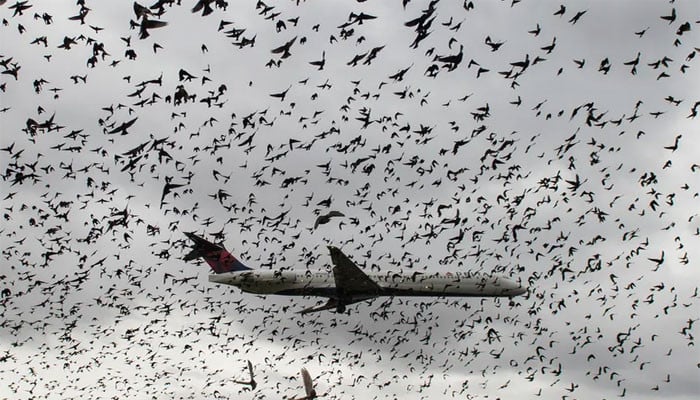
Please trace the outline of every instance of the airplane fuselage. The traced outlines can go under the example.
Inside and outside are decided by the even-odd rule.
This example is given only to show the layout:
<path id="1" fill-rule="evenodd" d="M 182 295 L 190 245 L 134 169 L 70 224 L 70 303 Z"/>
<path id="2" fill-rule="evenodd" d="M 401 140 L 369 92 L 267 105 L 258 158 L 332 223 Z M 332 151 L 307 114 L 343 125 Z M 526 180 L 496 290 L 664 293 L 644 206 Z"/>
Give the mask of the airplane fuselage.
<path id="1" fill-rule="evenodd" d="M 350 296 L 354 299 L 382 296 L 456 296 L 463 297 L 476 296 L 480 297 L 511 296 L 522 294 L 527 291 L 518 284 L 503 277 L 458 272 L 436 273 L 416 273 L 409 275 L 388 272 L 383 274 L 367 274 L 380 288 L 379 292 L 365 293 L 356 293 Z M 337 290 L 334 276 L 332 272 L 248 270 L 209 275 L 209 281 L 239 287 L 242 291 L 258 294 L 268 294 L 337 297 Z"/>

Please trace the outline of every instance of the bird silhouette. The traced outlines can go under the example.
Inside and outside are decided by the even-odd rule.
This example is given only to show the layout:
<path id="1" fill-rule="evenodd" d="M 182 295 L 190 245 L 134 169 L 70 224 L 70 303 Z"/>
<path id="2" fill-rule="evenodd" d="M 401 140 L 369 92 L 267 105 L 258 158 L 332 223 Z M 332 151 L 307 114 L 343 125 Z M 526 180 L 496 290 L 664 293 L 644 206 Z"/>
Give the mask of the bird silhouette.
<path id="1" fill-rule="evenodd" d="M 240 384 L 248 385 L 250 386 L 250 390 L 254 391 L 255 390 L 257 386 L 257 382 L 255 381 L 253 372 L 253 368 L 252 364 L 250 360 L 247 360 L 247 365 L 249 376 L 249 380 L 247 381 L 239 381 L 235 380 L 232 382 Z"/>
<path id="2" fill-rule="evenodd" d="M 318 216 L 314 224 L 314 229 L 318 228 L 319 225 L 325 224 L 329 222 L 333 217 L 339 217 L 344 216 L 344 214 L 338 211 L 331 211 L 327 213 L 322 215 Z"/>
<path id="3" fill-rule="evenodd" d="M 280 59 L 285 59 L 291 56 L 290 50 L 292 45 L 296 42 L 297 38 L 297 36 L 296 36 L 290 40 L 283 45 L 278 47 L 271 50 L 271 53 L 276 54 L 280 54 Z"/>

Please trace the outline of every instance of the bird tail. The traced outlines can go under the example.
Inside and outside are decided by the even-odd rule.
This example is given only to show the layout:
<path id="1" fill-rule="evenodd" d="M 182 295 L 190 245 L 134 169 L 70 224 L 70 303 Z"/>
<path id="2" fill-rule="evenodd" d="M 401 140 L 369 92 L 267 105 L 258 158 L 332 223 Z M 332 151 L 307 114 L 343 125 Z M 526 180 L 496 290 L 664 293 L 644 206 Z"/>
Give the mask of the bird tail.
<path id="1" fill-rule="evenodd" d="M 216 274 L 236 271 L 251 270 L 247 267 L 221 245 L 212 243 L 192 233 L 184 233 L 188 238 L 194 242 L 192 249 L 182 260 L 188 261 L 202 257 Z"/>

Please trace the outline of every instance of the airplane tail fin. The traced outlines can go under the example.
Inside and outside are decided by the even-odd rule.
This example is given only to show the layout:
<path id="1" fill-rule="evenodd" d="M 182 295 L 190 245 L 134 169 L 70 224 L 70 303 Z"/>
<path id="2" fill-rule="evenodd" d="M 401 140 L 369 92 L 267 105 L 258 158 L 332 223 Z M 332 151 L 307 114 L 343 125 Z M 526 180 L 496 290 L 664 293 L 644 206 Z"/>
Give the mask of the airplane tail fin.
<path id="1" fill-rule="evenodd" d="M 184 257 L 184 261 L 189 261 L 201 257 L 207 262 L 214 272 L 218 274 L 227 272 L 248 270 L 251 269 L 243 264 L 220 244 L 214 244 L 192 233 L 184 233 L 188 238 L 194 242 L 192 250 Z"/>

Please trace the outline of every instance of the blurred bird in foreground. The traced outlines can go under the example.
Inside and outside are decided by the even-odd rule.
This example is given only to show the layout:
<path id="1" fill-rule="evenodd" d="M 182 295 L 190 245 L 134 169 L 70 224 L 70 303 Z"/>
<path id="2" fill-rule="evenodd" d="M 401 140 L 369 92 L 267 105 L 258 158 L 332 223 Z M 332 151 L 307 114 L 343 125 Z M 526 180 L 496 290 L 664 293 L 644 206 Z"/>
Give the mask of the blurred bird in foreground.
<path id="1" fill-rule="evenodd" d="M 239 381 L 235 380 L 232 382 L 246 385 L 250 385 L 251 389 L 249 390 L 255 390 L 257 385 L 257 383 L 254 378 L 253 369 L 252 363 L 248 359 L 247 363 L 250 380 L 248 381 Z"/>
<path id="2" fill-rule="evenodd" d="M 302 368 L 301 373 L 304 385 L 306 396 L 292 399 L 293 400 L 311 400 L 317 398 L 317 394 L 313 387 L 313 382 L 311 377 L 309 373 L 306 368 Z"/>

